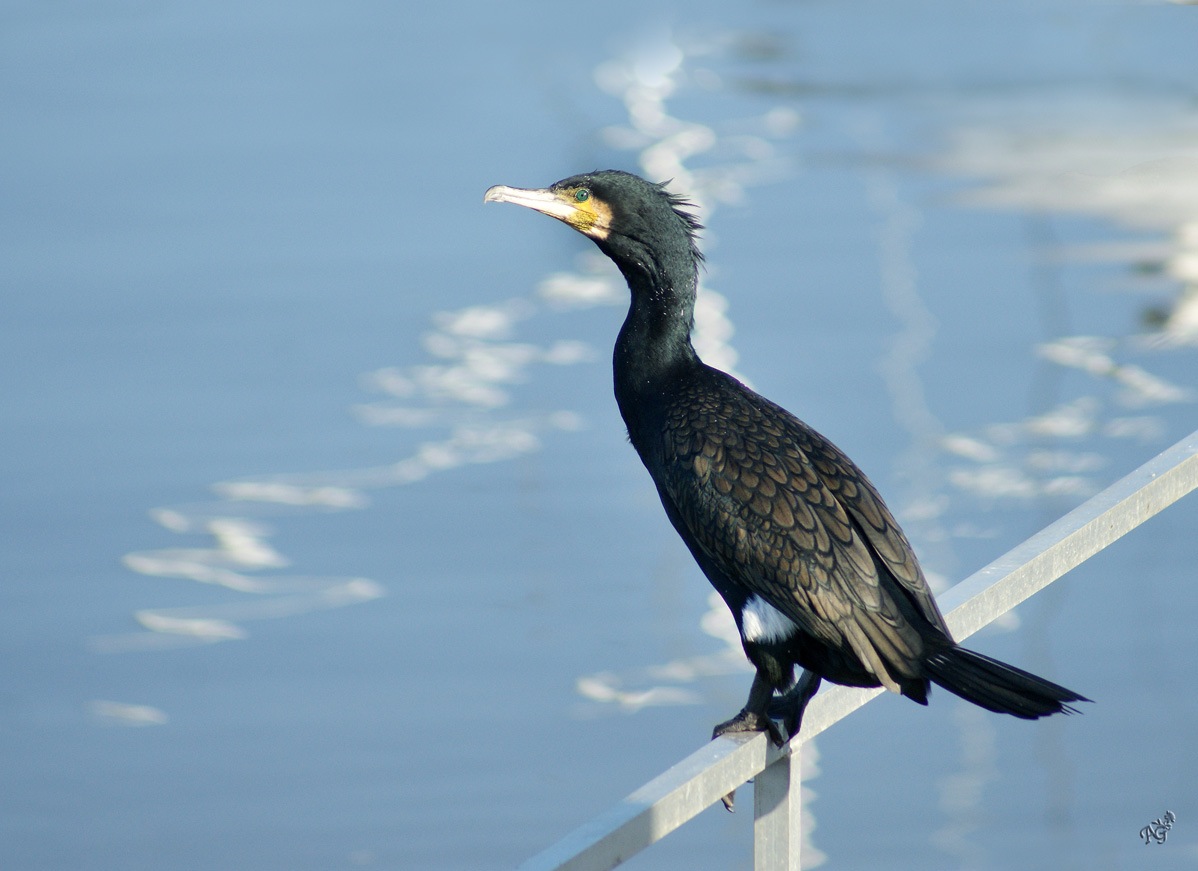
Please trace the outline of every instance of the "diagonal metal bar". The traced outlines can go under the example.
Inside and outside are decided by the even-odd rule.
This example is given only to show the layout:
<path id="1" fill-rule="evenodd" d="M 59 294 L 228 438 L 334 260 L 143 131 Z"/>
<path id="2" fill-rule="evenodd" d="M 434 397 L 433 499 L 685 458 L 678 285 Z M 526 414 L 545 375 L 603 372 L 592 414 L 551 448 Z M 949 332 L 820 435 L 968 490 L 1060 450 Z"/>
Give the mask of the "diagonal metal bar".
<path id="1" fill-rule="evenodd" d="M 967 637 L 1198 487 L 1198 432 L 1194 432 L 1023 543 L 953 587 L 938 599 L 956 639 Z"/>
<path id="2" fill-rule="evenodd" d="M 558 869 L 562 871 L 595 871 L 613 868 L 683 824 L 761 771 L 766 765 L 779 757 L 780 753 L 762 733 L 746 733 L 721 737 L 704 746 L 630 795 L 610 810 L 577 829 L 557 844 L 520 866 L 523 871 Z"/>
<path id="3" fill-rule="evenodd" d="M 801 735 L 780 751 L 762 734 L 725 736 L 710 742 L 610 809 L 521 866 L 521 871 L 608 871 L 671 832 L 805 742 L 880 694 L 882 690 L 834 686 L 815 696 L 805 712 Z M 1197 431 L 937 598 L 956 639 L 968 637 L 1174 502 L 1198 487 L 1198 435 Z M 798 785 L 797 766 L 792 766 L 794 788 Z"/>

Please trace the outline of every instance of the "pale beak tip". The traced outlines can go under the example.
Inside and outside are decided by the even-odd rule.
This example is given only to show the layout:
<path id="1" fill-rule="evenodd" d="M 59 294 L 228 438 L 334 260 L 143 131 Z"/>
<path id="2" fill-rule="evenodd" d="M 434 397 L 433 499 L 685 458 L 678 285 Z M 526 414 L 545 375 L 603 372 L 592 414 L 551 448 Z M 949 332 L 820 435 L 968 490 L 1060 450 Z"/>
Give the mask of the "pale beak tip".
<path id="1" fill-rule="evenodd" d="M 487 189 L 484 195 L 484 203 L 495 202 L 505 202 L 505 194 L 508 189 L 505 185 L 495 185 Z"/>

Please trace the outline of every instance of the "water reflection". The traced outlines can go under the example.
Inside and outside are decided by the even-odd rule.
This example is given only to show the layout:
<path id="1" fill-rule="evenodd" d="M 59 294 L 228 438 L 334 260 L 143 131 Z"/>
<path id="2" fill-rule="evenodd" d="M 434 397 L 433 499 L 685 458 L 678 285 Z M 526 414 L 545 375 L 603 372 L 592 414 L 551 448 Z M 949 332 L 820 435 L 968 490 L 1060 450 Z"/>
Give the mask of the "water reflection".
<path id="1" fill-rule="evenodd" d="M 753 672 L 753 668 L 744 655 L 736 625 L 726 606 L 714 591 L 707 597 L 707 611 L 701 616 L 699 628 L 705 633 L 723 643 L 714 653 L 701 654 L 618 672 L 605 671 L 582 676 L 576 682 L 577 693 L 589 701 L 615 705 L 625 713 L 633 713 L 645 707 L 661 705 L 699 704 L 705 696 L 684 686 L 706 678 Z M 588 714 L 595 714 L 593 710 L 582 709 Z"/>
<path id="2" fill-rule="evenodd" d="M 129 704 L 106 700 L 96 700 L 88 704 L 89 711 L 97 721 L 107 725 L 115 725 L 137 727 L 164 725 L 170 721 L 166 712 L 152 706 Z"/>
<path id="3" fill-rule="evenodd" d="M 471 464 L 500 462 L 539 450 L 544 432 L 577 430 L 583 422 L 577 413 L 565 409 L 540 414 L 511 409 L 510 385 L 527 380 L 536 365 L 568 366 L 592 359 L 589 347 L 577 341 L 557 341 L 544 348 L 514 340 L 517 324 L 547 309 L 528 299 L 438 313 L 424 339 L 425 349 L 434 362 L 382 369 L 363 376 L 363 387 L 386 398 L 358 405 L 354 411 L 365 425 L 443 430 L 444 436 L 418 443 L 412 453 L 386 466 L 269 476 L 214 483 L 218 502 L 153 509 L 150 517 L 173 533 L 209 536 L 210 546 L 134 552 L 123 558 L 127 568 L 148 576 L 187 579 L 255 597 L 223 605 L 138 610 L 134 616 L 144 631 L 92 638 L 92 648 L 100 652 L 120 652 L 245 639 L 249 633 L 244 624 L 368 602 L 385 594 L 383 586 L 372 578 L 310 577 L 261 573 L 287 568 L 292 561 L 269 543 L 273 529 L 263 519 L 287 517 L 303 511 L 341 511 L 366 508 L 371 490 L 412 484 L 436 473 Z M 552 290 L 556 301 L 570 296 L 564 282 L 557 279 Z M 583 284 L 584 299 L 593 298 L 593 287 Z"/>
<path id="4" fill-rule="evenodd" d="M 971 837 L 981 826 L 986 813 L 985 788 L 998 777 L 997 731 L 991 713 L 969 704 L 953 704 L 950 716 L 956 728 L 958 771 L 940 778 L 937 783 L 938 805 L 944 816 L 943 824 L 929 838 L 933 845 L 958 862 L 960 868 L 981 867 L 986 854 Z"/>
<path id="5" fill-rule="evenodd" d="M 1131 276 L 1167 278 L 1158 292 L 1174 294 L 1168 306 L 1144 313 L 1151 332 L 1130 331 L 1112 335 L 1056 335 L 1040 343 L 1035 353 L 1054 369 L 1084 374 L 1085 392 L 1063 398 L 1021 421 L 989 424 L 980 432 L 947 434 L 942 446 L 956 462 L 948 478 L 955 487 L 983 498 L 1026 501 L 1048 496 L 1080 497 L 1094 492 L 1106 471 L 1105 450 L 1073 448 L 1107 439 L 1154 443 L 1163 438 L 1167 425 L 1150 409 L 1194 401 L 1195 391 L 1151 370 L 1154 354 L 1196 345 L 1194 292 L 1198 284 L 1198 259 L 1194 255 L 1198 208 L 1198 119 L 1190 107 L 1169 101 L 1089 101 L 1067 112 L 1033 99 L 987 107 L 995 120 L 988 123 L 965 121 L 950 135 L 947 150 L 934 162 L 942 171 L 985 180 L 961 199 L 975 207 L 1017 209 L 1030 215 L 1087 215 L 1105 220 L 1131 234 L 1155 233 L 1158 239 L 1063 246 L 1050 239 L 1036 254 L 1054 264 L 1121 263 Z M 1069 329 L 1058 315 L 1052 326 Z M 1094 288 L 1091 293 L 1112 293 L 1110 288 Z M 1040 447 L 1046 438 L 1054 447 Z"/>
<path id="6" fill-rule="evenodd" d="M 269 521 L 302 512 L 356 510 L 368 506 L 370 490 L 411 484 L 437 473 L 467 465 L 505 461 L 539 450 L 549 434 L 579 430 L 586 422 L 575 409 L 535 410 L 522 407 L 512 388 L 535 379 L 536 367 L 577 365 L 608 357 L 579 340 L 560 339 L 543 346 L 519 339 L 521 329 L 534 319 L 593 305 L 626 305 L 626 288 L 604 257 L 583 257 L 576 271 L 551 274 L 526 296 L 436 313 L 421 342 L 427 362 L 383 368 L 362 376 L 363 389 L 383 397 L 357 405 L 352 411 L 364 425 L 442 431 L 443 436 L 418 443 L 409 455 L 385 466 L 277 475 L 218 482 L 211 487 L 219 501 L 154 509 L 150 517 L 170 532 L 209 537 L 208 546 L 158 549 L 127 554 L 124 565 L 140 574 L 219 586 L 254 598 L 215 606 L 142 609 L 133 615 L 141 631 L 93 638 L 90 645 L 98 652 L 114 653 L 240 640 L 249 636 L 245 623 L 370 602 L 386 593 L 379 581 L 357 577 L 310 577 L 276 573 L 291 566 L 291 560 L 272 546 Z M 607 138 L 636 144 L 644 172 L 653 177 L 670 177 L 710 215 L 717 203 L 739 199 L 747 185 L 778 172 L 781 164 L 766 137 L 788 134 L 797 119 L 787 110 L 772 110 L 767 117 L 739 124 L 733 136 L 721 137 L 712 128 L 672 117 L 665 103 L 687 73 L 684 49 L 670 41 L 602 65 L 595 77 L 603 88 L 621 97 L 628 111 L 629 127 L 609 128 Z M 694 343 L 706 359 L 733 372 L 736 361 L 727 301 L 704 280 L 696 307 Z M 666 686 L 624 691 L 612 675 L 581 677 L 578 688 L 585 697 L 634 708 L 647 704 L 694 702 L 695 694 Z M 646 669 L 649 677 L 714 674 L 744 667 L 738 644 L 710 661 L 679 662 Z M 689 158 L 712 151 L 733 159 L 699 170 L 689 169 Z M 711 631 L 726 637 L 731 621 L 721 605 L 705 623 L 728 622 Z"/>
<path id="7" fill-rule="evenodd" d="M 1132 273 L 1164 275 L 1178 283 L 1177 297 L 1163 316 L 1143 319 L 1157 328 L 1147 335 L 1130 330 L 1113 335 L 1058 334 L 1040 343 L 1035 353 L 1055 374 L 1078 373 L 1082 379 L 1052 378 L 1056 400 L 1019 421 L 989 424 L 979 432 L 946 434 L 941 444 L 950 459 L 948 481 L 958 491 L 989 502 L 1071 504 L 1094 492 L 1109 475 L 1107 442 L 1122 440 L 1156 444 L 1167 434 L 1166 420 L 1151 410 L 1194 401 L 1194 390 L 1150 369 L 1153 353 L 1194 345 L 1193 300 L 1198 275 L 1192 257 L 1193 228 L 1198 220 L 1198 159 L 1176 155 L 1198 146 L 1198 118 L 1180 106 L 1150 108 L 1144 102 L 1107 104 L 1076 114 L 1028 100 L 1025 105 L 1005 106 L 990 124 L 965 123 L 950 138 L 950 146 L 938 163 L 944 171 L 987 180 L 965 198 L 981 208 L 1014 208 L 1032 215 L 1073 214 L 1094 216 L 1132 233 L 1155 232 L 1163 238 L 1149 243 L 1120 241 L 1062 249 L 1054 240 L 1036 255 L 1059 262 L 1123 264 Z M 981 865 L 986 856 L 972 837 L 982 811 L 982 790 L 997 775 L 992 726 L 980 712 L 958 704 L 953 715 L 960 721 L 958 771 L 938 781 L 945 821 L 932 842 L 965 867 Z M 1039 731 L 1040 759 L 1049 778 L 1049 809 L 1060 825 L 1069 825 L 1075 774 L 1059 730 Z M 1047 657 L 1046 625 L 1036 625 L 1026 634 L 1043 659 Z M 1044 302 L 1055 330 L 1069 329 L 1059 301 Z M 1142 269 L 1145 257 L 1158 261 L 1156 269 Z M 1110 289 L 1089 288 L 1090 296 Z M 1131 359 L 1148 356 L 1143 366 Z"/>

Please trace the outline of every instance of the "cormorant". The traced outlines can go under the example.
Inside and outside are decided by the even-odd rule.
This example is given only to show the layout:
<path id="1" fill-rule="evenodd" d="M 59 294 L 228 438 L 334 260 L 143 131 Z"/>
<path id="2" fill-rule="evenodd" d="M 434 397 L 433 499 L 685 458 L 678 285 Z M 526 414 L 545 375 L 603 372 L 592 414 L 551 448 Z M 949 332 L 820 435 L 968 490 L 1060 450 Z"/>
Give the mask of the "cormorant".
<path id="1" fill-rule="evenodd" d="M 926 705 L 931 682 L 987 710 L 1029 719 L 1075 710 L 1065 703 L 1089 700 L 1073 691 L 955 644 L 908 541 L 871 482 L 845 454 L 809 426 L 727 374 L 703 363 L 690 343 L 700 254 L 696 243 L 700 225 L 686 200 L 625 171 L 605 170 L 571 177 L 534 191 L 495 185 L 485 192 L 484 202 L 512 202 L 557 218 L 592 239 L 619 268 L 631 290 L 631 304 L 613 350 L 615 396 L 631 442 L 654 481 L 668 517 L 704 573 L 732 611 L 746 655 L 757 669 L 745 707 L 712 734 L 766 730 L 778 744 L 798 731 L 805 706 L 824 679 L 843 685 L 884 688 Z M 781 719 L 786 732 L 780 733 L 771 718 Z M 796 683 L 794 665 L 806 670 Z"/>

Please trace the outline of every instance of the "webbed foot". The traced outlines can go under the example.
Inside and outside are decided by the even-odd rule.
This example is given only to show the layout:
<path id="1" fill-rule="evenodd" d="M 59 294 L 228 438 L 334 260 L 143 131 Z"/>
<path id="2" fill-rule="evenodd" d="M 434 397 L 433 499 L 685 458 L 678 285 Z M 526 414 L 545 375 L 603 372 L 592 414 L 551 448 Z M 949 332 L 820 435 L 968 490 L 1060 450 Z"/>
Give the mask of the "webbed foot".
<path id="1" fill-rule="evenodd" d="M 774 694 L 774 683 L 759 670 L 754 677 L 747 704 L 735 717 L 716 726 L 713 731 L 713 740 L 725 734 L 744 732 L 767 732 L 777 747 L 784 746 L 786 739 L 767 713 Z M 722 798 L 726 810 L 734 811 L 734 790 Z"/>
<path id="2" fill-rule="evenodd" d="M 765 714 L 756 711 L 752 711 L 746 708 L 741 711 L 733 718 L 716 726 L 713 731 L 712 740 L 725 734 L 744 732 L 768 732 L 771 738 L 778 747 L 782 746 L 786 740 L 775 722 Z"/>
<path id="3" fill-rule="evenodd" d="M 733 718 L 716 726 L 713 731 L 712 739 L 731 733 L 748 732 L 768 732 L 775 745 L 781 748 L 785 743 L 785 739 L 775 723 L 766 715 L 746 709 Z M 720 799 L 728 812 L 734 812 L 735 789 Z"/>

